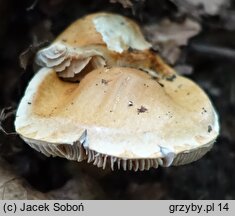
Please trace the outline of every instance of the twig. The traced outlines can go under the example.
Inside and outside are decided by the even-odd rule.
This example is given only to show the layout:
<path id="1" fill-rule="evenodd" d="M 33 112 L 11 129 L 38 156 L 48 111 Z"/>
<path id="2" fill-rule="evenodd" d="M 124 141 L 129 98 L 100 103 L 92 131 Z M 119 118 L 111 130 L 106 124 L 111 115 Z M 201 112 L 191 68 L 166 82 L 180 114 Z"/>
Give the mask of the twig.
<path id="1" fill-rule="evenodd" d="M 4 121 L 12 115 L 14 115 L 16 113 L 16 109 L 11 107 L 6 107 L 2 109 L 0 113 L 0 131 L 1 131 L 6 135 L 15 135 L 18 133 L 14 132 L 7 132 L 4 128 L 2 124 Z"/>
<path id="2" fill-rule="evenodd" d="M 222 57 L 234 60 L 235 58 L 235 50 L 233 49 L 228 48 L 224 47 L 220 47 L 206 44 L 196 43 L 194 43 L 190 45 L 190 48 L 195 51 L 205 54 L 212 55 L 220 57 Z"/>
<path id="3" fill-rule="evenodd" d="M 39 0 L 35 0 L 27 9 L 26 7 L 26 11 L 28 11 L 33 10 L 36 6 Z"/>

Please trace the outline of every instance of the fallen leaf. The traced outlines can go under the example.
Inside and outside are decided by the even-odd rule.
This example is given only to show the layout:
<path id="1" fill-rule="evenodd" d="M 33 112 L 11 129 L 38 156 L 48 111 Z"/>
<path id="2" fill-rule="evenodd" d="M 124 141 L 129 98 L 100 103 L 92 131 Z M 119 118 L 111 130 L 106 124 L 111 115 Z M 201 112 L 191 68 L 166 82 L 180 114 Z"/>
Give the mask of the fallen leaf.
<path id="1" fill-rule="evenodd" d="M 200 25 L 196 22 L 188 18 L 184 21 L 185 22 L 179 23 L 173 22 L 168 19 L 165 19 L 161 22 L 157 24 L 154 24 L 143 27 L 145 31 L 152 43 L 156 43 L 163 42 L 161 43 L 172 41 L 174 41 L 177 46 L 187 45 L 188 39 L 198 34 L 201 30 L 201 29 Z"/>
<path id="2" fill-rule="evenodd" d="M 62 200 L 67 200 L 90 199 L 88 200 L 95 199 L 104 199 L 104 193 L 98 183 L 93 179 L 89 176 L 84 173 L 77 177 L 73 178 L 66 183 L 63 187 L 52 191 L 47 194 L 51 199 Z"/>
<path id="3" fill-rule="evenodd" d="M 168 19 L 166 19 L 162 20 L 162 22 L 145 26 L 144 29 L 145 34 L 150 42 L 152 43 L 153 47 L 156 47 L 160 52 L 162 56 L 162 57 L 166 59 L 168 63 L 173 64 L 175 64 L 181 53 L 180 46 L 183 46 L 187 45 L 189 39 L 194 36 L 198 34 L 201 30 L 201 28 L 200 24 L 188 18 L 181 23 L 179 23 L 173 22 Z"/>
<path id="4" fill-rule="evenodd" d="M 64 199 L 68 200 L 75 199 L 75 200 L 82 199 L 104 199 L 105 197 L 104 193 L 98 183 L 93 178 L 89 176 L 84 173 L 79 173 L 78 177 L 74 177 L 67 182 L 63 187 L 50 191 L 46 193 L 43 193 L 34 189 L 27 183 L 25 179 L 16 175 L 9 164 L 0 158 L 0 200 L 23 200 L 30 199 L 36 200 L 34 199 L 42 200 L 47 199 L 64 200 Z"/>
<path id="5" fill-rule="evenodd" d="M 121 5 L 125 8 L 131 8 L 133 6 L 133 2 L 132 4 L 131 0 L 110 0 L 111 3 L 118 3 L 123 4 Z"/>
<path id="6" fill-rule="evenodd" d="M 222 9 L 230 6 L 230 0 L 170 0 L 174 3 L 175 3 L 180 11 L 184 13 L 194 15 L 197 17 L 197 16 L 206 15 L 215 15 L 219 14 Z"/>
<path id="7" fill-rule="evenodd" d="M 34 199 L 32 200 L 39 199 L 49 199 L 49 196 L 33 189 L 28 184 L 24 179 L 20 177 L 15 174 L 14 173 L 11 168 L 4 160 L 0 159 L 0 200 L 17 200 Z"/>
<path id="8" fill-rule="evenodd" d="M 24 51 L 21 53 L 19 57 L 20 65 L 25 71 L 27 67 L 27 66 L 33 63 L 35 55 L 40 48 L 41 50 L 41 48 L 46 46 L 50 42 L 46 41 L 44 42 L 43 42 L 31 45 Z"/>

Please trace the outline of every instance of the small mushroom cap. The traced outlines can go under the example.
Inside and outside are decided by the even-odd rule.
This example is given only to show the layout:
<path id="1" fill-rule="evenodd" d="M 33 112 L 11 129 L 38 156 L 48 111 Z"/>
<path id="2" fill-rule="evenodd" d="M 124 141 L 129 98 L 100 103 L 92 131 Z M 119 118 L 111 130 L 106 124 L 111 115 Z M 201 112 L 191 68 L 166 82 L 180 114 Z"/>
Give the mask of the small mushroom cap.
<path id="1" fill-rule="evenodd" d="M 170 76 L 175 72 L 165 64 L 162 64 L 161 58 L 154 52 L 150 50 L 151 44 L 146 41 L 138 25 L 133 21 L 120 15 L 108 13 L 96 13 L 77 20 L 72 24 L 49 46 L 39 51 L 36 56 L 36 63 L 42 66 L 54 69 L 60 77 L 70 81 L 76 81 L 77 75 L 88 68 L 91 70 L 105 66 L 112 67 L 128 67 L 140 69 L 145 71 L 156 77 L 161 76 Z"/>
<path id="2" fill-rule="evenodd" d="M 102 45 L 107 46 L 110 50 L 115 51 L 120 53 L 131 48 L 139 50 L 144 50 L 150 48 L 151 44 L 146 41 L 139 27 L 135 22 L 128 18 L 117 14 L 109 13 L 96 13 L 91 15 L 86 16 L 83 18 L 79 19 L 73 23 L 61 34 L 57 38 L 55 42 L 63 42 L 73 47 L 80 47 L 92 45 Z"/>
<path id="3" fill-rule="evenodd" d="M 63 82 L 52 69 L 43 68 L 37 73 L 29 84 L 23 98 L 20 103 L 16 116 L 15 127 L 17 132 L 29 145 L 47 155 L 59 156 L 78 161 L 86 159 L 104 169 L 108 163 L 113 170 L 116 165 L 125 169 L 143 170 L 151 167 L 177 165 L 188 163 L 200 158 L 211 148 L 219 132 L 219 128 L 217 115 L 208 97 L 195 83 L 188 79 L 178 75 L 171 79 L 163 79 L 155 80 L 148 74 L 137 69 L 116 67 L 111 69 L 101 68 L 88 73 L 80 74 L 82 82 L 78 83 Z"/>

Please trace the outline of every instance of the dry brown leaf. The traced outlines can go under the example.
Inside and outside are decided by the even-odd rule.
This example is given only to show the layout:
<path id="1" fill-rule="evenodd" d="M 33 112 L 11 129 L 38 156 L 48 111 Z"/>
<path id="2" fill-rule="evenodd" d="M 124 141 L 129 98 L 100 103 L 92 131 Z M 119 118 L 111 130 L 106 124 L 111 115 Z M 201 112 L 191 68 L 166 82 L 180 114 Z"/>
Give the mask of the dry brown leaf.
<path id="1" fill-rule="evenodd" d="M 14 200 L 12 199 L 20 200 L 24 200 L 28 199 L 33 200 L 40 199 L 38 200 L 51 199 L 62 200 L 67 199 L 65 200 L 78 199 L 104 199 L 104 193 L 101 188 L 96 181 L 89 176 L 83 173 L 81 173 L 67 182 L 64 186 L 55 190 L 51 191 L 47 193 L 43 193 L 32 188 L 26 181 L 26 180 L 18 176 L 13 172 L 11 167 L 3 160 L 0 157 L 0 200 Z"/>
<path id="2" fill-rule="evenodd" d="M 131 0 L 110 0 L 111 3 L 118 3 L 123 4 L 121 5 L 125 8 L 129 8 L 133 6 L 133 2 L 132 4 Z"/>
<path id="3" fill-rule="evenodd" d="M 221 9 L 226 8 L 230 5 L 230 0 L 170 0 L 173 2 L 177 5 L 180 11 L 185 13 L 194 15 L 198 16 L 203 15 L 216 15 L 220 13 Z"/>
<path id="4" fill-rule="evenodd" d="M 188 39 L 196 35 L 200 32 L 201 28 L 199 24 L 196 22 L 190 19 L 186 19 L 184 22 L 180 23 L 173 22 L 168 19 L 164 19 L 161 23 L 157 24 L 153 24 L 148 26 L 145 26 L 144 28 L 152 43 L 165 42 L 174 41 L 177 46 L 187 45 Z"/>
<path id="5" fill-rule="evenodd" d="M 104 199 L 104 194 L 101 188 L 94 179 L 93 179 L 89 176 L 84 173 L 70 180 L 61 188 L 52 191 L 47 194 L 51 199 L 62 200 L 69 200 L 74 199 L 72 200 L 85 199 Z"/>
<path id="6" fill-rule="evenodd" d="M 220 12 L 221 7 L 228 5 L 229 5 L 230 0 L 205 0 L 207 1 L 203 0 L 187 0 L 188 2 L 196 7 L 200 7 L 202 6 L 204 11 L 206 11 L 204 12 L 210 15 L 215 15 Z"/>
<path id="7" fill-rule="evenodd" d="M 145 26 L 144 29 L 146 35 L 149 41 L 152 43 L 153 47 L 157 47 L 160 51 L 161 55 L 169 62 L 167 63 L 173 64 L 176 62 L 180 55 L 180 51 L 179 47 L 182 46 L 187 45 L 189 39 L 194 36 L 198 34 L 201 30 L 201 28 L 200 24 L 188 18 L 183 21 L 185 22 L 179 23 L 173 22 L 168 19 L 164 19 L 162 22 Z"/>
<path id="8" fill-rule="evenodd" d="M 25 71 L 27 67 L 27 66 L 33 63 L 34 61 L 34 57 L 37 51 L 43 47 L 47 45 L 48 45 L 49 42 L 47 41 L 45 41 L 43 42 L 31 45 L 24 51 L 20 54 L 19 59 L 20 65 Z"/>
<path id="9" fill-rule="evenodd" d="M 17 199 L 15 200 L 30 199 L 48 199 L 49 197 L 48 195 L 44 194 L 33 189 L 28 185 L 24 179 L 14 174 L 14 173 L 11 168 L 6 162 L 1 159 L 0 160 L 0 200 L 10 200 Z"/>

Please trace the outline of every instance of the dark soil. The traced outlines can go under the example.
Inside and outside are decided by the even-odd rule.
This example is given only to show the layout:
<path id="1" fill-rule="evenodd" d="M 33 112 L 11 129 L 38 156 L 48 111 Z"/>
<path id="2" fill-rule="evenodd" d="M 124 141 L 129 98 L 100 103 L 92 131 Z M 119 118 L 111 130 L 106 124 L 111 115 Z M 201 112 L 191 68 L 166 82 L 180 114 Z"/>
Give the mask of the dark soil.
<path id="1" fill-rule="evenodd" d="M 76 168 L 81 172 L 86 172 L 100 184 L 105 194 L 107 199 L 235 199 L 235 86 L 235 29 L 226 27 L 230 19 L 224 19 L 218 14 L 214 16 L 202 16 L 199 21 L 203 28 L 202 32 L 191 40 L 188 45 L 184 47 L 180 58 L 177 63 L 191 65 L 194 72 L 188 76 L 200 85 L 209 95 L 219 113 L 221 125 L 221 133 L 213 148 L 208 154 L 198 161 L 185 166 L 154 169 L 142 172 L 131 172 L 117 171 L 103 174 L 101 169 L 96 168 L 90 171 L 91 166 L 85 167 L 84 163 L 78 164 L 59 158 L 48 158 L 32 149 L 27 145 L 16 135 L 7 135 L 0 131 L 0 156 L 12 164 L 18 175 L 22 176 L 36 189 L 44 192 L 61 187 L 75 175 L 71 170 L 75 172 Z M 141 24 L 156 22 L 165 17 L 178 21 L 188 15 L 177 13 L 177 8 L 171 1 L 149 0 L 145 2 L 137 1 L 132 9 L 125 9 L 119 4 L 112 4 L 103 0 L 69 0 L 43 0 L 39 1 L 21 0 L 1 0 L 0 5 L 0 97 L 0 109 L 10 106 L 16 108 L 28 82 L 35 72 L 34 65 L 29 65 L 25 71 L 19 66 L 19 55 L 33 43 L 50 41 L 70 23 L 76 19 L 86 14 L 98 11 L 113 11 L 133 18 Z M 14 115 L 3 122 L 5 129 L 9 132 L 14 131 L 13 125 Z M 231 4 L 230 11 L 235 11 L 235 7 Z M 99 176 L 94 175 L 98 172 L 101 173 Z"/>

